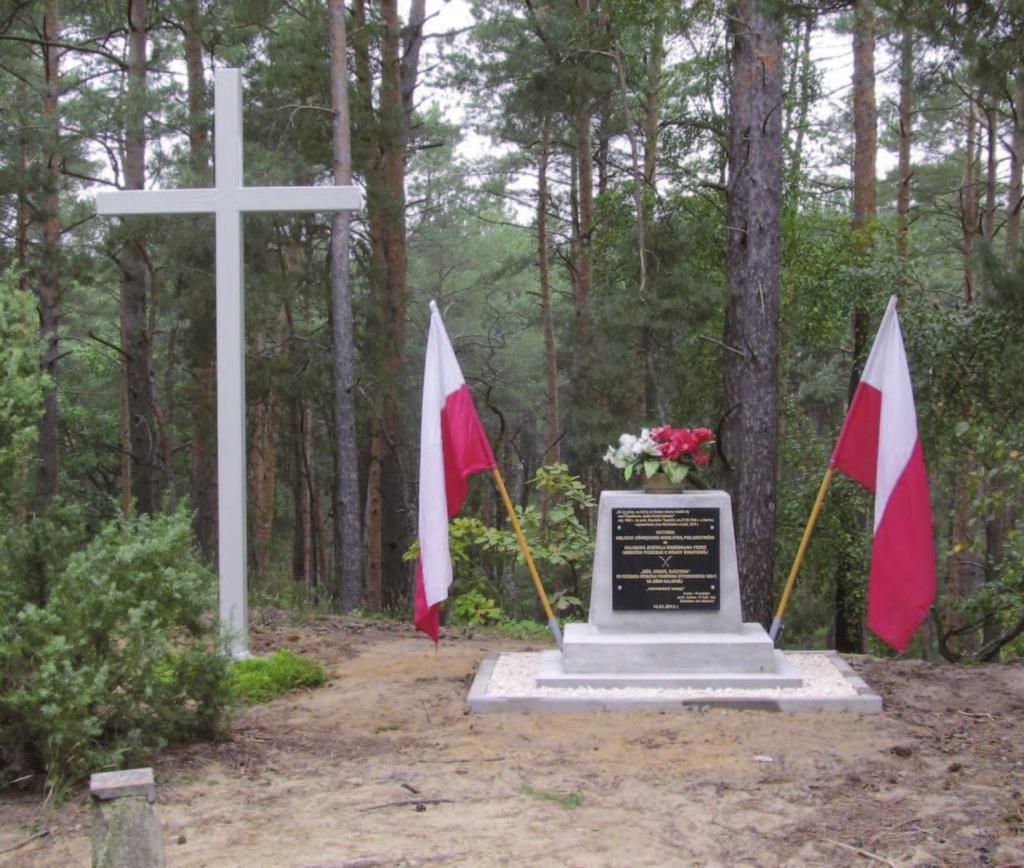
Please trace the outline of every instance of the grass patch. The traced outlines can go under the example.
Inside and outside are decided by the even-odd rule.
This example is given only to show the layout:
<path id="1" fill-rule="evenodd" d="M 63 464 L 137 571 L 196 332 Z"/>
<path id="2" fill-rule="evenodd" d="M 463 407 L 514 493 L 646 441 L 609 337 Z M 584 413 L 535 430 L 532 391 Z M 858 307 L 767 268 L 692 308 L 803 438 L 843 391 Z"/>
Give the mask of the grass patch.
<path id="1" fill-rule="evenodd" d="M 527 784 L 523 784 L 520 789 L 520 793 L 544 800 L 556 802 L 566 809 L 573 809 L 579 807 L 583 804 L 583 799 L 582 794 L 577 791 L 563 794 L 538 790 Z"/>
<path id="2" fill-rule="evenodd" d="M 326 680 L 326 675 L 318 663 L 288 650 L 279 650 L 269 657 L 247 659 L 236 662 L 233 669 L 232 680 L 235 695 L 245 704 L 259 704 L 296 689 L 322 686 Z"/>
<path id="3" fill-rule="evenodd" d="M 527 639 L 547 637 L 551 636 L 549 628 L 546 624 L 542 624 L 529 620 L 513 620 L 509 619 L 501 621 L 496 625 L 499 632 L 507 636 L 514 638 Z"/>

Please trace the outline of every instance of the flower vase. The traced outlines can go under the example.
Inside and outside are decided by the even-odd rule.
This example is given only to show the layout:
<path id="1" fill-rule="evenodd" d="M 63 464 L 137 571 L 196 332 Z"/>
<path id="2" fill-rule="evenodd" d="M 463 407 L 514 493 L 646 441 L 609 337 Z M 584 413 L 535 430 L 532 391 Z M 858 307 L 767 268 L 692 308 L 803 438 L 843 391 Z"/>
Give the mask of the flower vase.
<path id="1" fill-rule="evenodd" d="M 673 483 L 664 472 L 659 471 L 652 476 L 645 479 L 643 489 L 645 494 L 678 494 L 683 492 L 684 488 L 684 483 Z"/>

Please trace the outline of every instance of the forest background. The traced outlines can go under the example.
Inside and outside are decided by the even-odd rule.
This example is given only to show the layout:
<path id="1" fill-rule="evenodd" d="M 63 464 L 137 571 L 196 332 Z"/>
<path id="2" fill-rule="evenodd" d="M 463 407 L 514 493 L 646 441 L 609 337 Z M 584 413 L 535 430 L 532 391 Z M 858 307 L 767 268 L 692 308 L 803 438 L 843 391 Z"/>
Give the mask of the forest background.
<path id="1" fill-rule="evenodd" d="M 1024 481 L 1024 273 L 1019 250 L 1024 141 L 1024 3 L 836 2 L 569 0 L 475 3 L 455 15 L 433 0 L 357 0 L 131 1 L 5 0 L 0 17 L 0 358 L 0 657 L 8 723 L 2 763 L 18 768 L 34 709 L 91 708 L 114 676 L 165 685 L 167 705 L 182 710 L 180 690 L 214 696 L 217 667 L 206 620 L 217 537 L 212 217 L 97 219 L 90 195 L 98 189 L 202 186 L 211 183 L 212 70 L 240 66 L 245 80 L 246 184 L 359 184 L 367 206 L 349 220 L 322 215 L 248 215 L 245 226 L 250 582 L 255 603 L 406 614 L 412 585 L 409 549 L 415 538 L 419 386 L 429 298 L 437 300 L 560 615 L 585 615 L 595 496 L 622 483 L 600 457 L 622 432 L 660 423 L 710 425 L 719 439 L 708 482 L 734 494 L 745 617 L 768 622 L 888 294 L 898 293 L 932 487 L 940 598 L 910 652 L 932 659 L 990 660 L 1024 651 L 1024 543 L 1016 518 Z M 881 651 L 862 626 L 871 524 L 870 495 L 843 479 L 833 484 L 789 613 L 786 641 L 793 646 Z M 473 482 L 467 509 L 451 530 L 457 582 L 449 619 L 524 627 L 538 609 L 495 493 L 488 480 Z M 182 628 L 196 640 L 191 664 L 179 655 Z M 116 726 L 133 733 L 136 706 Z"/>

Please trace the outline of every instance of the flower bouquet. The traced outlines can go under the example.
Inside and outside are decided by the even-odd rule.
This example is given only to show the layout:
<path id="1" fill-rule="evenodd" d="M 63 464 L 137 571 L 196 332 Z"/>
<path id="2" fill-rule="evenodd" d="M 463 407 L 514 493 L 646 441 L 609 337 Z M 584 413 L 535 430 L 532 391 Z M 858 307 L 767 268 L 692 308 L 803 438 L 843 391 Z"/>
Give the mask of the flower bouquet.
<path id="1" fill-rule="evenodd" d="M 672 485 L 682 485 L 694 468 L 706 465 L 710 462 L 715 441 L 713 432 L 707 428 L 676 428 L 665 425 L 651 429 L 642 429 L 639 437 L 626 433 L 620 435 L 618 447 L 609 446 L 604 457 L 605 461 L 622 470 L 627 481 L 637 473 L 642 473 L 648 480 L 662 472 Z"/>

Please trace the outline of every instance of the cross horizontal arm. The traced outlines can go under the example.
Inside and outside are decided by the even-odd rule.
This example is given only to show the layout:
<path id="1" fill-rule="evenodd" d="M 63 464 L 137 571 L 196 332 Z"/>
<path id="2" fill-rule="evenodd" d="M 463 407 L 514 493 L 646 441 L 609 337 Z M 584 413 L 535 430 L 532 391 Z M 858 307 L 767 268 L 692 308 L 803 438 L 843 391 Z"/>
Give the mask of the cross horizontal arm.
<path id="1" fill-rule="evenodd" d="M 213 188 L 198 188 L 194 189 L 113 191 L 100 192 L 96 194 L 96 210 L 98 215 L 118 215 L 184 213 L 212 213 L 217 210 L 217 190 Z"/>
<path id="2" fill-rule="evenodd" d="M 238 191 L 239 210 L 249 212 L 276 211 L 340 211 L 359 210 L 362 205 L 362 194 L 359 188 L 350 186 L 323 186 L 321 187 L 253 187 L 243 188 Z"/>

